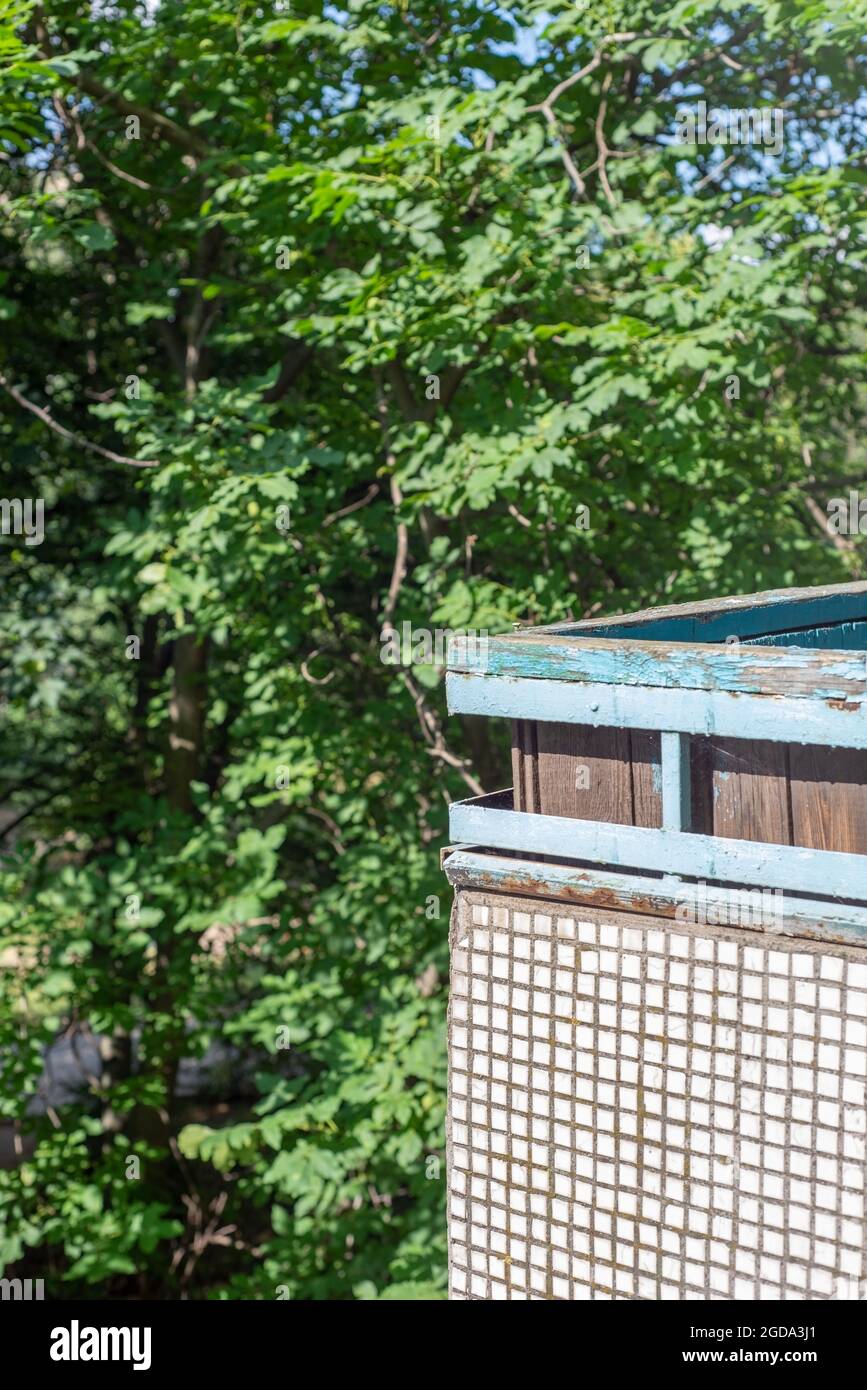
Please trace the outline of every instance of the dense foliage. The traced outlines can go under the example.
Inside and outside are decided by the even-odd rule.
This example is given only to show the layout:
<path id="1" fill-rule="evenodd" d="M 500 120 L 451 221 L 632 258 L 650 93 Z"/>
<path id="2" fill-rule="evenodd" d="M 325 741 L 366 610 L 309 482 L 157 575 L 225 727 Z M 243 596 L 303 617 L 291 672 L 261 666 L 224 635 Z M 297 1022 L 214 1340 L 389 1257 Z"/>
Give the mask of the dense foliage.
<path id="1" fill-rule="evenodd" d="M 442 1297 L 444 1009 L 448 899 L 438 864 L 450 798 L 507 781 L 505 742 L 469 721 L 446 720 L 439 665 L 380 659 L 390 631 L 484 628 L 859 575 L 859 540 L 823 530 L 827 500 L 860 482 L 866 409 L 858 381 L 864 342 L 863 0 L 434 0 L 81 2 L 0 4 L 0 494 L 45 501 L 44 536 L 0 535 L 2 603 L 0 1118 L 14 1151 L 0 1175 L 0 1268 L 44 1275 L 53 1295 L 237 1298 Z M 678 108 L 777 108 L 785 119 L 782 145 L 679 143 Z M 78 1049 L 98 1038 L 100 1066 L 82 1064 L 78 1095 L 46 1093 L 45 1050 L 61 1039 Z M 178 1087 L 179 1064 L 211 1051 L 197 1095 Z"/>

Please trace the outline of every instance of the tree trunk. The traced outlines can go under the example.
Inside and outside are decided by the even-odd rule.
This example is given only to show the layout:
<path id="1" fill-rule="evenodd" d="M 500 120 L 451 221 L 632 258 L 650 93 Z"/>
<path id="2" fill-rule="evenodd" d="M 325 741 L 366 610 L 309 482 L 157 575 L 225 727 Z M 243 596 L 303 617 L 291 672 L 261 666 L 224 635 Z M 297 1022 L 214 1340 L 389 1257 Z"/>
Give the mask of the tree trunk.
<path id="1" fill-rule="evenodd" d="M 199 778 L 201 771 L 205 705 L 205 687 L 207 656 L 206 643 L 200 642 L 190 633 L 175 639 L 173 656 L 174 678 L 170 705 L 169 750 L 166 761 L 166 790 L 170 808 L 189 815 L 193 809 L 191 783 Z"/>

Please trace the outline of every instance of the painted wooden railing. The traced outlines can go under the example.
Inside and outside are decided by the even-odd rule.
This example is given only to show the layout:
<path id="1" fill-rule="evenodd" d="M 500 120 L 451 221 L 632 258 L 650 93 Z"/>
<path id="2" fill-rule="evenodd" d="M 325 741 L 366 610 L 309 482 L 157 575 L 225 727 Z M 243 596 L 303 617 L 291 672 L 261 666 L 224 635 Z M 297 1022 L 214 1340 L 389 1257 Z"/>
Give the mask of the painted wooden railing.
<path id="1" fill-rule="evenodd" d="M 510 792 L 474 798 L 450 807 L 451 840 L 493 850 L 508 850 L 625 869 L 773 888 L 837 899 L 867 900 L 867 855 L 692 833 L 689 741 L 694 735 L 867 750 L 867 656 L 854 644 L 867 642 L 867 583 L 814 590 L 778 591 L 606 620 L 529 630 L 491 639 L 485 647 L 455 639 L 450 649 L 447 688 L 449 711 L 471 715 L 660 732 L 662 823 L 658 829 L 515 810 Z"/>

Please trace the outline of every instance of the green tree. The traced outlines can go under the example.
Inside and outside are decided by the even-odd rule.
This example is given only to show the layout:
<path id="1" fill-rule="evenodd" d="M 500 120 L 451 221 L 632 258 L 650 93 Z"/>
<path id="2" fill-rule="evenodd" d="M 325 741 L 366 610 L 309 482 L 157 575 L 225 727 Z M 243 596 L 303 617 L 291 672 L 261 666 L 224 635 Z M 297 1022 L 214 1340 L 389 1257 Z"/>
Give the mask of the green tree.
<path id="1" fill-rule="evenodd" d="M 448 903 L 438 861 L 449 801 L 506 779 L 506 738 L 445 717 L 441 669 L 417 655 L 395 665 L 381 659 L 394 630 L 480 629 L 860 574 L 860 542 L 825 532 L 826 501 L 861 479 L 864 272 L 862 3 L 824 0 L 481 4 L 220 4 L 218 0 L 100 5 L 58 2 L 0 7 L 0 434 L 0 487 L 7 499 L 45 499 L 45 537 L 0 536 L 4 905 L 0 910 L 0 1107 L 23 1160 L 0 1175 L 0 1266 L 45 1271 L 54 1292 L 212 1297 L 434 1297 L 443 1295 L 443 1028 Z M 74 1102 L 35 1110 L 45 1047 L 59 1037 L 100 1040 L 101 1061 Z M 179 1065 L 229 1042 L 255 1075 L 255 1097 L 230 1077 L 209 1107 L 178 1095 Z M 743 143 L 680 143 L 683 111 L 777 111 Z"/>

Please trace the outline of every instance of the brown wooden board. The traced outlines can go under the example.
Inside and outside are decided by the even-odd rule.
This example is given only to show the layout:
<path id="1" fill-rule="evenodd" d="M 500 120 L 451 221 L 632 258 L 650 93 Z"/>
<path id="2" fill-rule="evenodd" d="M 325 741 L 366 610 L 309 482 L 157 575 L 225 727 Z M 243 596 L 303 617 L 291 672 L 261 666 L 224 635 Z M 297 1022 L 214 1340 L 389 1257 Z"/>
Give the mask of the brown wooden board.
<path id="1" fill-rule="evenodd" d="M 691 748 L 690 767 L 691 789 L 690 829 L 696 833 L 713 835 L 713 777 L 712 768 L 713 762 L 710 741 L 705 738 L 694 737 L 690 739 Z"/>
<path id="2" fill-rule="evenodd" d="M 822 748 L 806 745 L 792 745 L 789 750 L 791 808 L 795 845 L 857 853 L 867 853 L 867 752 L 861 750 Z"/>
<path id="3" fill-rule="evenodd" d="M 737 739 L 709 739 L 710 769 L 713 803 L 713 834 L 726 838 L 785 844 L 793 843 L 788 792 L 788 745 Z"/>
<path id="4" fill-rule="evenodd" d="M 511 723 L 512 739 L 511 755 L 513 784 L 514 808 L 519 811 L 525 810 L 523 792 L 524 771 L 523 736 L 523 721 L 514 719 Z"/>
<path id="5" fill-rule="evenodd" d="M 653 827 L 661 826 L 660 755 L 660 734 L 650 731 L 601 729 L 580 725 L 513 721 L 512 769 L 515 792 L 515 809 L 615 823 Z"/>
<path id="6" fill-rule="evenodd" d="M 662 806 L 660 768 L 661 763 L 660 734 L 653 731 L 630 730 L 630 751 L 633 805 L 633 825 L 657 829 L 662 823 Z"/>
<path id="7" fill-rule="evenodd" d="M 622 824 L 634 824 L 629 731 L 568 724 L 541 723 L 537 725 L 538 766 L 540 809 L 542 813 Z"/>
<path id="8" fill-rule="evenodd" d="M 539 789 L 539 772 L 537 750 L 537 726 L 534 720 L 519 720 L 512 723 L 512 757 L 514 800 L 514 808 L 519 811 L 540 812 Z"/>

